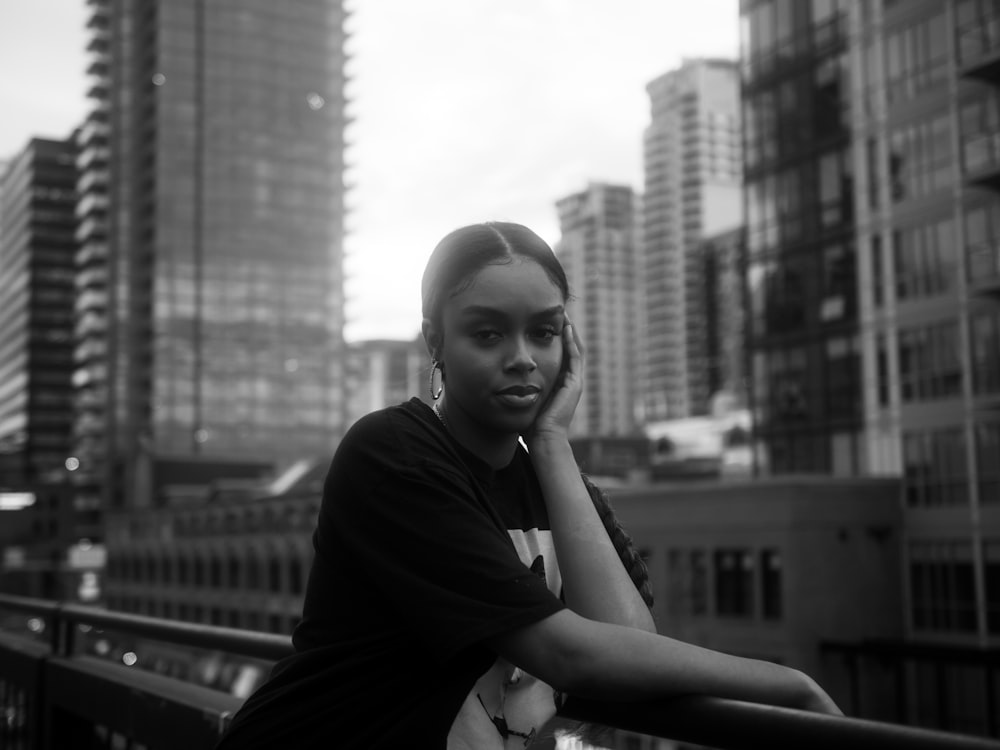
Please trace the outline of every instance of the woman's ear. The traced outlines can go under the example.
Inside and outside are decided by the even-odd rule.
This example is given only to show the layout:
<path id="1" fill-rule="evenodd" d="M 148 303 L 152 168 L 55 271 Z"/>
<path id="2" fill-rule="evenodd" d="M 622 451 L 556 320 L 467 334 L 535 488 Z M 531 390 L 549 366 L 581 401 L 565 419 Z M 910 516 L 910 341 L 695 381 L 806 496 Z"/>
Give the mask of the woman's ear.
<path id="1" fill-rule="evenodd" d="M 440 360 L 442 337 L 440 333 L 429 319 L 423 319 L 421 330 L 429 354 L 432 360 Z"/>

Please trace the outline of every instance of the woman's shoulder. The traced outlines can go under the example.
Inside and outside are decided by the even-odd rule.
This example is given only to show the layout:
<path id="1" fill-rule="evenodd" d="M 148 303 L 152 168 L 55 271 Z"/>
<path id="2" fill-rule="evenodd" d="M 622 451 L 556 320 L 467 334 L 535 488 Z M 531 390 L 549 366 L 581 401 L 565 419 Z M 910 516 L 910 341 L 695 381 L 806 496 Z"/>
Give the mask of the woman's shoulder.
<path id="1" fill-rule="evenodd" d="M 431 463 L 451 463 L 445 437 L 434 411 L 416 397 L 409 401 L 374 411 L 362 417 L 354 423 L 345 435 L 338 449 L 335 460 L 372 462 L 383 466 L 385 470 L 416 468 Z"/>

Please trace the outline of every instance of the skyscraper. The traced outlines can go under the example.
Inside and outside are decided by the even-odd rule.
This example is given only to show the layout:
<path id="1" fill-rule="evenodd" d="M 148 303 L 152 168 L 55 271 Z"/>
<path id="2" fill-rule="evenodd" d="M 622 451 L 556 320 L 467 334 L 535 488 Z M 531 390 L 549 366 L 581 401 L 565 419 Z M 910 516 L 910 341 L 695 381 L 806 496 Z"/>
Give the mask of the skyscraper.
<path id="1" fill-rule="evenodd" d="M 82 466 L 116 503 L 142 504 L 151 501 L 144 482 L 159 459 L 272 461 L 281 467 L 304 455 L 328 452 L 344 425 L 342 256 L 345 101 L 344 11 L 340 0 L 311 0 L 289 4 L 239 0 L 92 0 L 91 39 L 94 111 L 83 134 L 78 266 L 81 270 L 76 381 L 79 388 L 77 433 Z"/>
<path id="2" fill-rule="evenodd" d="M 584 391 L 572 425 L 573 436 L 630 436 L 635 428 L 636 364 L 639 329 L 640 296 L 635 293 L 639 277 L 638 268 L 637 213 L 632 188 L 592 182 L 584 191 L 565 197 L 557 202 L 561 233 L 556 252 L 567 274 L 572 298 L 568 307 L 571 319 L 584 342 L 586 350 Z"/>
<path id="3" fill-rule="evenodd" d="M 706 374 L 709 360 L 702 291 L 704 266 L 698 249 L 701 238 L 738 227 L 742 222 L 739 86 L 737 63 L 724 60 L 686 60 L 682 66 L 650 82 L 647 87 L 651 102 L 651 120 L 644 134 L 643 258 L 646 314 L 645 339 L 641 347 L 642 403 L 645 421 L 706 414 L 710 396 Z"/>
<path id="4" fill-rule="evenodd" d="M 909 638 L 951 645 L 992 643 L 1000 633 L 1000 333 L 1000 33 L 1000 8 L 991 0 L 826 1 L 752 0 L 741 3 L 748 39 L 743 51 L 748 209 L 749 283 L 753 314 L 754 401 L 771 471 L 890 474 L 903 476 L 904 516 L 905 626 Z M 971 707 L 984 693 L 981 678 L 953 665 L 911 670 L 927 721 L 942 707 L 977 731 Z M 934 681 L 951 685 L 950 694 L 965 696 L 952 703 Z"/>
<path id="5" fill-rule="evenodd" d="M 0 488 L 33 491 L 44 485 L 56 486 L 65 483 L 70 453 L 72 348 L 74 221 L 75 186 L 74 142 L 35 138 L 12 160 L 0 178 Z"/>

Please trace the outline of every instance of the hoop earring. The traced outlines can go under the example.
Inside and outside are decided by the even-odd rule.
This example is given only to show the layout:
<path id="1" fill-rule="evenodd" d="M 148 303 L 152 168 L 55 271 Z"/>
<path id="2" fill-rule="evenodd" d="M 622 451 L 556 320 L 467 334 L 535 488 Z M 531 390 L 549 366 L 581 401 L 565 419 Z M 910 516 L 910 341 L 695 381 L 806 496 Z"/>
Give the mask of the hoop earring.
<path id="1" fill-rule="evenodd" d="M 432 360 L 429 382 L 430 398 L 435 401 L 441 397 L 443 390 L 444 377 L 442 364 L 437 359 Z M 440 383 L 435 390 L 435 373 L 439 371 L 441 372 Z"/>

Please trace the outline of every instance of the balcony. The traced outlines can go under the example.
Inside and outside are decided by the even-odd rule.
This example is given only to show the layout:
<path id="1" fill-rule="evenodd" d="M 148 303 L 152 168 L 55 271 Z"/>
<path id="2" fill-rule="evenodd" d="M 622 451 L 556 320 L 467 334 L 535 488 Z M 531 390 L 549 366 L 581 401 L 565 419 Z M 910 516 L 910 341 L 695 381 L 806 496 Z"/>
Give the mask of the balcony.
<path id="1" fill-rule="evenodd" d="M 964 137 L 961 146 L 962 162 L 966 181 L 971 184 L 989 188 L 995 190 L 1000 190 L 1000 132 L 985 132 Z"/>
<path id="2" fill-rule="evenodd" d="M 289 637 L 112 612 L 97 608 L 0 595 L 0 611 L 8 629 L 0 632 L 0 746 L 33 750 L 83 746 L 90 738 L 101 739 L 107 747 L 184 748 L 188 750 L 211 749 L 243 700 L 227 693 L 140 668 L 132 651 L 115 661 L 87 654 L 80 642 L 109 632 L 132 640 L 144 639 L 190 649 L 205 649 L 269 663 L 291 652 Z M 564 718 L 603 725 L 625 731 L 718 748 L 792 748 L 872 750 L 1000 750 L 999 741 L 859 719 L 833 717 L 743 702 L 695 696 L 656 702 L 604 704 L 570 697 L 563 709 Z"/>
<path id="3" fill-rule="evenodd" d="M 982 13 L 960 22 L 956 30 L 959 62 L 959 69 L 962 75 L 996 85 L 1000 85 L 1000 12 L 995 5 L 984 5 Z"/>

